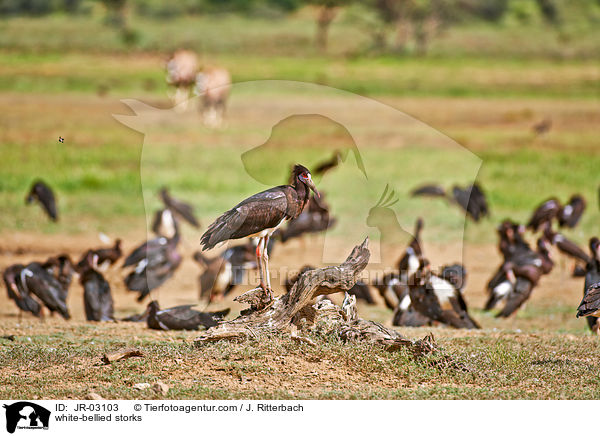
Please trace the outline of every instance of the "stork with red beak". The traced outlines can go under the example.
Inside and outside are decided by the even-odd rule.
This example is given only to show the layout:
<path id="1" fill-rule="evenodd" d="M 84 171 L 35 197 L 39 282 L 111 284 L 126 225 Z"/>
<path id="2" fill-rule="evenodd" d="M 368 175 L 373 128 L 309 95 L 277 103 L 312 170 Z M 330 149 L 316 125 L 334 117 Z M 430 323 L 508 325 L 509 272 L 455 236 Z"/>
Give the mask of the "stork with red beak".
<path id="1" fill-rule="evenodd" d="M 260 286 L 266 293 L 269 299 L 273 298 L 268 267 L 268 260 L 267 245 L 270 237 L 283 222 L 297 218 L 306 206 L 309 199 L 311 190 L 318 196 L 320 196 L 312 180 L 310 171 L 304 166 L 297 164 L 292 171 L 292 184 L 278 186 L 256 194 L 244 200 L 234 207 L 217 218 L 209 227 L 200 240 L 204 251 L 210 249 L 220 243 L 228 240 L 254 236 L 260 238 L 256 250 L 257 262 L 259 267 L 260 281 Z"/>

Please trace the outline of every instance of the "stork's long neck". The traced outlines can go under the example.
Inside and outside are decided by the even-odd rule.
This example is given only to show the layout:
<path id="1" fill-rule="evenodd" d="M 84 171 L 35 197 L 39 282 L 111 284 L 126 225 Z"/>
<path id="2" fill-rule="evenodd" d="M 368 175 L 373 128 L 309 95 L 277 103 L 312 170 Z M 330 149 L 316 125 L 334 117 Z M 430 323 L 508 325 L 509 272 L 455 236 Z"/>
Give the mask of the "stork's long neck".
<path id="1" fill-rule="evenodd" d="M 294 218 L 298 216 L 302 212 L 306 205 L 309 199 L 310 195 L 310 191 L 305 184 L 297 180 L 294 185 L 294 188 L 297 194 L 297 201 L 298 209 L 296 214 Z"/>

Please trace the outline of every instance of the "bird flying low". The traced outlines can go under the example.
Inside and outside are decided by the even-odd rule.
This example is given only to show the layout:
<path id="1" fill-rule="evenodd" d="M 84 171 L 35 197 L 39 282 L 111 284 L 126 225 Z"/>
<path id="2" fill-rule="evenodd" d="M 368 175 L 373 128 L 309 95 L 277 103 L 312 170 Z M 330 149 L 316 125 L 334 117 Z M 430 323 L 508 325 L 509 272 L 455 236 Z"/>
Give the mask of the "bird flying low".
<path id="1" fill-rule="evenodd" d="M 476 222 L 480 221 L 482 217 L 490 216 L 489 208 L 486 197 L 479 184 L 475 183 L 474 184 L 465 186 L 464 188 L 457 185 L 453 186 L 451 195 L 442 187 L 434 184 L 430 185 L 423 185 L 411 191 L 411 196 L 439 197 L 444 198 L 451 203 L 455 203 L 465 211 L 468 216 Z"/>
<path id="2" fill-rule="evenodd" d="M 40 180 L 36 180 L 32 186 L 26 198 L 26 204 L 31 204 L 34 200 L 38 201 L 46 213 L 52 221 L 58 221 L 58 214 L 55 196 L 51 188 L 44 182 Z"/>

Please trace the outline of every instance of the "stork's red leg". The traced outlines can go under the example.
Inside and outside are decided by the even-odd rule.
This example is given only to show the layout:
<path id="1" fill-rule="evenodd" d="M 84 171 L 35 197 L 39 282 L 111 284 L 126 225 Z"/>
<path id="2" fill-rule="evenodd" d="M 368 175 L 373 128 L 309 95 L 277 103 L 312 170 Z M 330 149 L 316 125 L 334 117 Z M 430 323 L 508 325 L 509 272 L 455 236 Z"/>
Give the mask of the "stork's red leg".
<path id="1" fill-rule="evenodd" d="M 265 265 L 266 282 L 267 286 L 267 293 L 271 300 L 273 297 L 270 280 L 270 275 L 268 265 L 268 259 L 269 261 L 268 252 L 268 248 L 269 235 L 268 235 L 264 238 L 263 247 L 263 257 Z"/>
<path id="2" fill-rule="evenodd" d="M 265 284 L 264 283 L 263 264 L 263 260 L 262 253 L 264 251 L 262 247 L 264 238 L 261 237 L 258 242 L 256 250 L 257 262 L 259 270 L 260 282 L 259 286 L 264 289 L 266 288 Z"/>

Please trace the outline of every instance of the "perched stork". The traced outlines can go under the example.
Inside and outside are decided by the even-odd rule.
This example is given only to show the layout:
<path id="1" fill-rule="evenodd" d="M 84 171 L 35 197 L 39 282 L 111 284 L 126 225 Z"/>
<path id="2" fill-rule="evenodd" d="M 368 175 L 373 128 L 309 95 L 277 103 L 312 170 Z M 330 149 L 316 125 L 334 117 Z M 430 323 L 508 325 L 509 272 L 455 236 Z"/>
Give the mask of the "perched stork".
<path id="1" fill-rule="evenodd" d="M 202 236 L 201 241 L 204 250 L 210 249 L 224 241 L 252 236 L 260 237 L 256 252 L 260 276 L 260 287 L 265 291 L 268 298 L 272 299 L 272 292 L 268 267 L 268 260 L 267 245 L 270 237 L 285 220 L 293 220 L 299 216 L 308 202 L 311 189 L 318 197 L 319 194 L 312 180 L 310 171 L 302 165 L 295 165 L 293 169 L 294 180 L 293 184 L 278 186 L 254 195 L 246 199 L 216 219 Z"/>
<path id="2" fill-rule="evenodd" d="M 58 215 L 55 196 L 51 188 L 47 184 L 40 180 L 36 180 L 32 186 L 26 198 L 26 204 L 30 204 L 35 200 L 39 202 L 48 216 L 49 216 L 52 221 L 58 221 Z"/>

